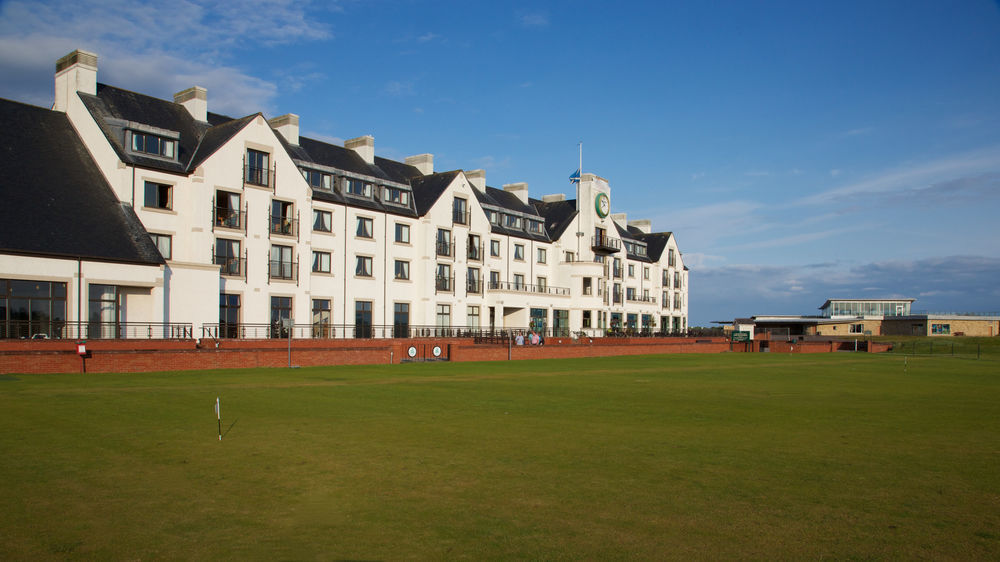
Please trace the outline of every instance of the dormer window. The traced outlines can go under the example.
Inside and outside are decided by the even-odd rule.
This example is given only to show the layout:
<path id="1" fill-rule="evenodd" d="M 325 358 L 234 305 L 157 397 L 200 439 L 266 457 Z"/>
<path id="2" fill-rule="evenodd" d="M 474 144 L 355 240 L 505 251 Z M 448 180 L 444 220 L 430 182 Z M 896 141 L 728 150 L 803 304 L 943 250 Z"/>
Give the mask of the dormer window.
<path id="1" fill-rule="evenodd" d="M 496 211 L 487 211 L 489 218 L 491 224 L 499 226 L 500 222 L 500 214 Z"/>
<path id="2" fill-rule="evenodd" d="M 384 202 L 405 206 L 409 206 L 410 195 L 409 191 L 393 187 L 385 186 L 383 188 L 383 198 Z"/>
<path id="3" fill-rule="evenodd" d="M 332 175 L 330 174 L 312 170 L 303 169 L 302 172 L 304 178 L 312 188 L 326 190 L 328 191 L 332 189 Z"/>
<path id="4" fill-rule="evenodd" d="M 506 215 L 506 227 L 518 230 L 522 229 L 522 218 L 514 215 Z"/>
<path id="5" fill-rule="evenodd" d="M 540 229 L 541 223 L 538 221 L 533 220 L 529 220 L 528 223 L 529 231 L 533 233 L 540 233 Z"/>
<path id="6" fill-rule="evenodd" d="M 129 131 L 131 139 L 130 146 L 132 152 L 147 154 L 172 159 L 176 157 L 176 141 L 152 134 L 133 131 Z"/>
<path id="7" fill-rule="evenodd" d="M 349 194 L 368 198 L 372 198 L 373 185 L 362 180 L 349 178 L 345 178 L 345 191 Z"/>

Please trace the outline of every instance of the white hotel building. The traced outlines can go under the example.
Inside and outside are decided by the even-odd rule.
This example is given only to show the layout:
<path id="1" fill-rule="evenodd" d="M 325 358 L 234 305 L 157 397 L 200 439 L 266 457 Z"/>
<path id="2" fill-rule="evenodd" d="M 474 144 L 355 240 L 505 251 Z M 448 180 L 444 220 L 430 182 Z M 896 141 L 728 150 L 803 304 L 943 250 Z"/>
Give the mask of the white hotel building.
<path id="1" fill-rule="evenodd" d="M 235 119 L 209 112 L 207 91 L 194 87 L 163 100 L 97 83 L 97 55 L 76 51 L 57 61 L 53 110 L 0 100 L 4 125 L 0 140 L 3 197 L 21 207 L 0 212 L 0 291 L 0 337 L 281 337 L 290 318 L 297 337 L 390 337 L 478 330 L 541 329 L 559 335 L 602 335 L 608 332 L 684 333 L 688 325 L 688 273 L 672 233 L 652 233 L 650 222 L 609 213 L 612 201 L 609 181 L 584 172 L 573 200 L 559 194 L 530 199 L 526 183 L 489 187 L 483 170 L 434 172 L 432 154 L 415 155 L 399 162 L 377 157 L 372 136 L 357 137 L 340 146 L 300 136 L 296 114 L 267 119 L 259 113 Z"/>

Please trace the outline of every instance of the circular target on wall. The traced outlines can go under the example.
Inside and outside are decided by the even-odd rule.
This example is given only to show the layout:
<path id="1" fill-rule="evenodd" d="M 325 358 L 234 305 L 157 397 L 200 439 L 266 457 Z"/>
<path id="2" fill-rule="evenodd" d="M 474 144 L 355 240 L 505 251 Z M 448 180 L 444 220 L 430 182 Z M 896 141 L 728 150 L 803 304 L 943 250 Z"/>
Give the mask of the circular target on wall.
<path id="1" fill-rule="evenodd" d="M 434 346 L 432 350 L 433 355 L 436 357 L 440 357 L 442 350 L 440 346 Z"/>
<path id="2" fill-rule="evenodd" d="M 417 350 L 415 346 L 411 346 L 407 349 L 407 353 L 410 358 L 411 358 L 415 357 L 417 353 Z"/>

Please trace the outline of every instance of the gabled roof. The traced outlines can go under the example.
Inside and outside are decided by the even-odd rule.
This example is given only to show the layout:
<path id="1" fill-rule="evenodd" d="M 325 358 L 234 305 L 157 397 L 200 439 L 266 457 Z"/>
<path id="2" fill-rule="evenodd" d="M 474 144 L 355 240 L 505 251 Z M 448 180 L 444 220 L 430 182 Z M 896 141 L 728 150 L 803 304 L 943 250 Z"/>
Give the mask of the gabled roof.
<path id="1" fill-rule="evenodd" d="M 571 200 L 555 201 L 547 203 L 539 200 L 529 199 L 529 201 L 535 208 L 540 215 L 544 217 L 545 221 L 545 227 L 551 240 L 558 240 L 569 226 L 578 214 L 576 207 L 576 200 Z"/>
<path id="2" fill-rule="evenodd" d="M 425 215 L 436 202 L 447 188 L 461 172 L 460 170 L 432 174 L 415 178 L 411 182 L 417 213 L 421 216 Z"/>
<path id="3" fill-rule="evenodd" d="M 0 252 L 66 258 L 157 265 L 165 262 L 131 208 L 119 202 L 65 114 L 12 101 L 0 100 L 0 201 Z"/>
<path id="4" fill-rule="evenodd" d="M 672 236 L 672 232 L 661 232 L 657 233 L 641 233 L 638 238 L 647 243 L 647 255 L 652 261 L 656 262 L 661 259 L 663 252 Z"/>
<path id="5" fill-rule="evenodd" d="M 205 132 L 195 153 L 188 165 L 187 172 L 195 170 L 202 163 L 251 122 L 255 118 L 262 114 L 258 113 L 238 119 L 225 121 L 217 125 L 211 127 Z"/>

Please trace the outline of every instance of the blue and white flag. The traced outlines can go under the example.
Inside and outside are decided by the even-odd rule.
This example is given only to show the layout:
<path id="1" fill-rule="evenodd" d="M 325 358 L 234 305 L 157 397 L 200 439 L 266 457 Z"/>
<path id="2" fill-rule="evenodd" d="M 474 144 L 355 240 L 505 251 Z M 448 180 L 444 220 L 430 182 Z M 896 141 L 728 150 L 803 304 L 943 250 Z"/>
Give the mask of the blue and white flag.
<path id="1" fill-rule="evenodd" d="M 578 183 L 580 180 L 581 174 L 581 170 L 579 169 L 569 176 L 569 179 L 571 183 Z"/>

